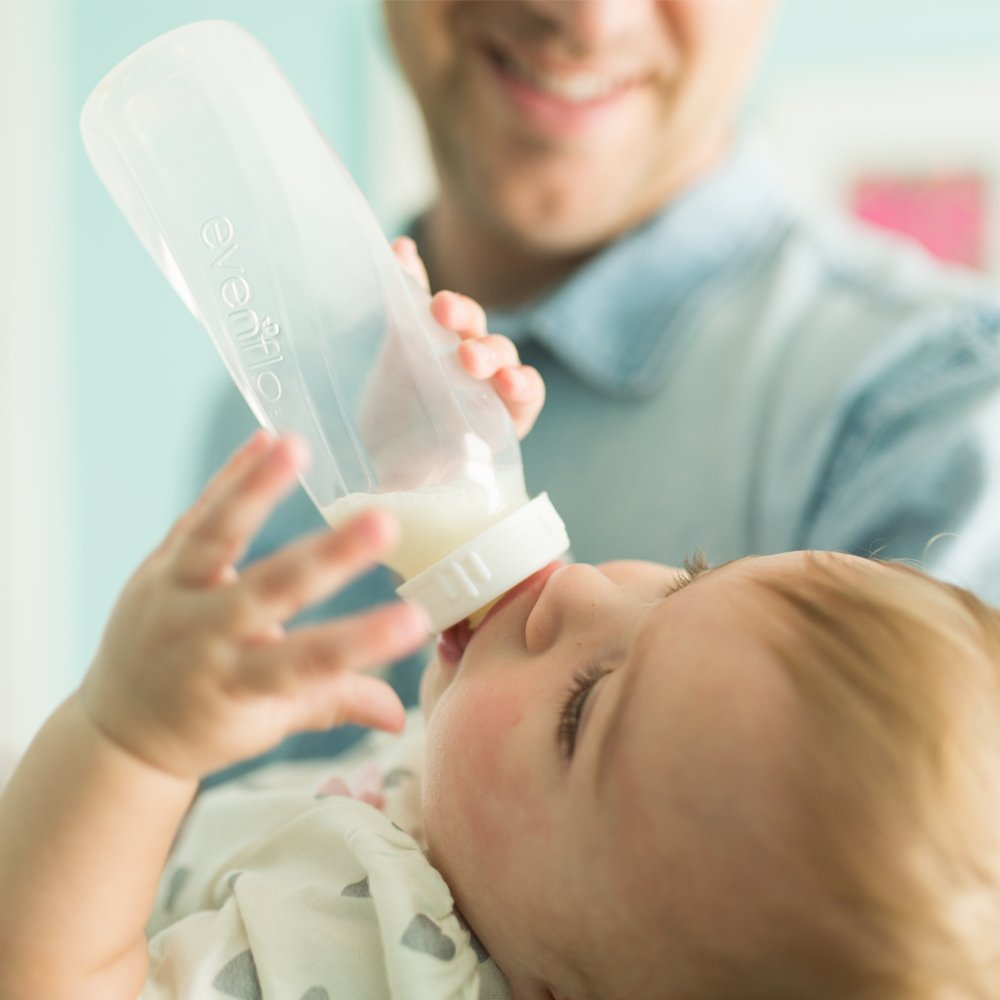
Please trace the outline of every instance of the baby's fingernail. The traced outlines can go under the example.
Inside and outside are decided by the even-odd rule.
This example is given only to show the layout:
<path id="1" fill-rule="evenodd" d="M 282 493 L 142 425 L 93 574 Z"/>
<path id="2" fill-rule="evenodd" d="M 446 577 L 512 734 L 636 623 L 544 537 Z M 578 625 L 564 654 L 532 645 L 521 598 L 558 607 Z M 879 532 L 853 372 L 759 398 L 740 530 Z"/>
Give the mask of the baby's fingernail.
<path id="1" fill-rule="evenodd" d="M 368 546 L 376 546 L 393 545 L 398 541 L 399 527 L 397 518 L 389 511 L 379 508 L 375 508 L 362 515 L 357 524 L 357 529 Z"/>
<path id="2" fill-rule="evenodd" d="M 310 454 L 308 446 L 305 441 L 295 435 L 272 440 L 273 447 L 267 460 L 279 463 L 287 460 L 291 462 L 295 469 L 300 470 L 308 466 Z"/>
<path id="3" fill-rule="evenodd" d="M 417 248 L 415 242 L 412 238 L 404 236 L 397 239 L 396 244 L 397 251 L 407 258 L 415 258 L 417 255 Z"/>
<path id="4" fill-rule="evenodd" d="M 417 605 L 405 604 L 403 609 L 397 617 L 395 627 L 397 637 L 401 642 L 406 643 L 421 641 L 431 633 L 431 624 L 426 612 Z"/>
<path id="5" fill-rule="evenodd" d="M 259 452 L 265 449 L 273 440 L 272 436 L 262 428 L 258 428 L 252 435 L 245 445 L 246 450 L 250 453 Z"/>

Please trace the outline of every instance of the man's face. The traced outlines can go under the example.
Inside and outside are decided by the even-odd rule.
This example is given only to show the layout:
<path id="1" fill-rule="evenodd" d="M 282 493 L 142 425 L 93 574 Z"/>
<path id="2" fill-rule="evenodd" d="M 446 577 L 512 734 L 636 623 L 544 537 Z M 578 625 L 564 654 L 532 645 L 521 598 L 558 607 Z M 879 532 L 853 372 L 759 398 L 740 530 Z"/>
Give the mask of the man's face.
<path id="1" fill-rule="evenodd" d="M 781 849 L 786 810 L 782 779 L 791 703 L 786 678 L 759 633 L 775 600 L 753 582 L 762 569 L 795 566 L 796 554 L 730 564 L 676 590 L 678 570 L 640 561 L 548 567 L 495 607 L 464 650 L 446 635 L 422 682 L 421 700 L 428 728 L 423 814 L 431 859 L 443 874 L 464 914 L 513 984 L 515 997 L 545 996 L 538 983 L 546 981 L 553 995 L 581 993 L 610 968 L 623 989 L 622 968 L 634 971 L 636 996 L 650 974 L 648 937 L 657 934 L 656 962 L 668 962 L 678 995 L 684 989 L 683 960 L 692 940 L 741 941 L 747 937 L 742 898 L 766 899 L 778 864 L 748 838 L 747 831 L 765 829 Z"/>
<path id="2" fill-rule="evenodd" d="M 392 43 L 424 114 L 439 175 L 442 206 L 531 253 L 586 253 L 646 217 L 708 166 L 722 151 L 771 0 L 386 0 L 385 13 Z"/>

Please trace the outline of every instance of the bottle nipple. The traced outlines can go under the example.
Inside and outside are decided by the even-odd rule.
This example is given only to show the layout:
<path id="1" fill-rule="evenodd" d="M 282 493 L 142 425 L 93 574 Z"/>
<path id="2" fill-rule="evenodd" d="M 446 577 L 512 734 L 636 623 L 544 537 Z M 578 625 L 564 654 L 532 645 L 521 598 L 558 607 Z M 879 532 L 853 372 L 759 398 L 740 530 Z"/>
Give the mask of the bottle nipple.
<path id="1" fill-rule="evenodd" d="M 429 616 L 433 630 L 439 631 L 467 619 L 471 630 L 479 627 L 493 605 L 511 589 L 569 550 L 569 540 L 565 526 L 547 494 L 543 492 L 486 529 L 398 587 L 397 592 L 403 599 L 419 605 Z"/>
<path id="2" fill-rule="evenodd" d="M 500 599 L 504 595 L 500 595 L 467 617 L 467 622 L 471 631 L 475 631 L 483 621 L 489 612 Z"/>

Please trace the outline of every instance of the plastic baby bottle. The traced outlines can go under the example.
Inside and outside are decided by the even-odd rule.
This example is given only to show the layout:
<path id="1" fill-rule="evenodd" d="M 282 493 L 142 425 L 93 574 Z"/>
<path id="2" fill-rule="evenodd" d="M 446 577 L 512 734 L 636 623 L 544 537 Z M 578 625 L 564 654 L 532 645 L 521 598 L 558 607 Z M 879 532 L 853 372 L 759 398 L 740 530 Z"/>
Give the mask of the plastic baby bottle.
<path id="1" fill-rule="evenodd" d="M 204 21 L 173 30 L 135 51 L 105 77 L 86 101 L 80 121 L 84 142 L 96 172 L 174 289 L 210 334 L 236 384 L 261 424 L 276 433 L 293 433 L 306 441 L 312 456 L 302 484 L 327 521 L 334 526 L 368 506 L 390 507 L 399 517 L 403 537 L 388 561 L 404 580 L 397 592 L 426 610 L 436 630 L 472 617 L 504 593 L 566 551 L 570 545 L 562 522 L 545 493 L 528 501 L 518 445 L 508 413 L 492 388 L 466 375 L 457 359 L 458 336 L 432 320 L 427 293 L 403 273 L 364 198 L 268 53 L 243 29 L 226 21 Z"/>

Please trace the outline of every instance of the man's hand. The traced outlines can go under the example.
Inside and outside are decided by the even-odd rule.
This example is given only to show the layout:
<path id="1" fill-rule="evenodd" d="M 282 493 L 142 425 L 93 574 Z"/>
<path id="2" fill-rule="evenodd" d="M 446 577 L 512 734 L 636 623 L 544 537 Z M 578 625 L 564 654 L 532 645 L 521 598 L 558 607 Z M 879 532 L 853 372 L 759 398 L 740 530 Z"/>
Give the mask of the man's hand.
<path id="1" fill-rule="evenodd" d="M 516 347 L 507 337 L 488 333 L 485 311 L 477 301 L 455 292 L 441 290 L 431 298 L 431 313 L 437 321 L 460 336 L 463 341 L 458 350 L 459 360 L 466 372 L 475 378 L 490 381 L 511 416 L 518 438 L 523 439 L 532 428 L 544 404 L 546 386 L 536 368 L 520 364 Z M 426 271 L 412 239 L 401 236 L 392 243 L 393 251 L 405 271 L 429 291 L 429 284 Z"/>

